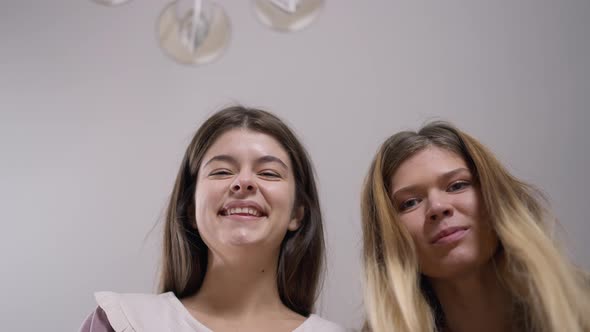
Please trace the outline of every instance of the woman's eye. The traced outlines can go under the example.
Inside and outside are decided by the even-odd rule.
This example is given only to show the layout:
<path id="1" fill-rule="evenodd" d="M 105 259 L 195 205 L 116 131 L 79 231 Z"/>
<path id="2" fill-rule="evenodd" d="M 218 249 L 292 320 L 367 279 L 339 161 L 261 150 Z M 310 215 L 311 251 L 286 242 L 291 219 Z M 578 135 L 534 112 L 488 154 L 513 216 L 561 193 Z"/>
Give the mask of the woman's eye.
<path id="1" fill-rule="evenodd" d="M 453 183 L 446 189 L 450 192 L 454 192 L 459 191 L 469 186 L 470 184 L 469 182 L 465 181 L 458 181 Z"/>
<path id="2" fill-rule="evenodd" d="M 411 198 L 413 199 L 409 199 L 401 203 L 399 208 L 402 212 L 410 209 L 414 207 L 421 202 L 420 201 L 418 198 Z"/>
<path id="3" fill-rule="evenodd" d="M 262 171 L 264 172 L 260 172 L 259 174 L 264 177 L 274 178 L 278 178 L 281 176 L 277 173 L 272 171 Z"/>
<path id="4" fill-rule="evenodd" d="M 209 175 L 212 176 L 222 176 L 231 175 L 231 172 L 228 170 L 223 169 L 221 170 L 216 170 L 210 173 Z"/>

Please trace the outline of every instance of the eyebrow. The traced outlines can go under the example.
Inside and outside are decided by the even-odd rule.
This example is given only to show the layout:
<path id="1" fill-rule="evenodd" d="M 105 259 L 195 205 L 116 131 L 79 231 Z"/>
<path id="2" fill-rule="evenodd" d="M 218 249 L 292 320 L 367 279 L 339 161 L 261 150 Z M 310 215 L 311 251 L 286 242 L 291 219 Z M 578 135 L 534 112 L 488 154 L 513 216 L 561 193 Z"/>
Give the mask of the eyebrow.
<path id="1" fill-rule="evenodd" d="M 273 163 L 277 163 L 283 168 L 288 171 L 289 167 L 279 158 L 271 155 L 265 155 L 255 160 L 255 164 Z M 216 155 L 207 161 L 203 166 L 204 167 L 211 163 L 215 161 L 227 162 L 236 166 L 238 163 L 237 159 L 229 155 Z"/>
<path id="2" fill-rule="evenodd" d="M 443 180 L 451 178 L 456 175 L 460 173 L 466 172 L 470 172 L 470 170 L 462 167 L 463 168 L 458 168 L 448 172 L 442 174 L 438 176 L 438 180 Z M 404 192 L 411 192 L 415 190 L 416 188 L 421 187 L 418 185 L 411 185 L 399 189 L 392 194 L 393 199 L 397 195 Z"/>

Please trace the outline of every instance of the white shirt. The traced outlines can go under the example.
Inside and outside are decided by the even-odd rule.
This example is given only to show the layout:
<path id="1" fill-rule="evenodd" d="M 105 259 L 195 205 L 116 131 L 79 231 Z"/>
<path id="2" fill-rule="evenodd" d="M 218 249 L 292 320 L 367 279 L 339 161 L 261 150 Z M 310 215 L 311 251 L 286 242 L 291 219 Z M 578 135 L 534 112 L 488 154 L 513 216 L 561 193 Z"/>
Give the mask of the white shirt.
<path id="1" fill-rule="evenodd" d="M 95 297 L 100 307 L 104 310 L 113 329 L 117 332 L 213 332 L 190 314 L 184 306 L 172 292 L 160 294 L 122 294 L 111 292 L 96 292 Z M 347 330 L 312 313 L 300 326 L 292 332 L 343 332 Z"/>

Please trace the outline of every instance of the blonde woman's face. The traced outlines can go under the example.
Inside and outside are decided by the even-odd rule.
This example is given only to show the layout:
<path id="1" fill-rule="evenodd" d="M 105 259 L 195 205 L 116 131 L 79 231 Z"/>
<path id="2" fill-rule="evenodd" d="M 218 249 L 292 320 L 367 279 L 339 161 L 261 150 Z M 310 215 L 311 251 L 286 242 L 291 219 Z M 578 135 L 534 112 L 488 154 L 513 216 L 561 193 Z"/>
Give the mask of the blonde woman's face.
<path id="1" fill-rule="evenodd" d="M 195 195 L 195 209 L 196 225 L 203 240 L 212 251 L 225 253 L 232 248 L 242 250 L 254 246 L 271 250 L 278 249 L 287 231 L 298 229 L 303 209 L 294 209 L 295 197 L 295 183 L 289 156 L 279 143 L 269 135 L 244 129 L 233 129 L 221 135 L 205 154 L 200 168 Z"/>
<path id="2" fill-rule="evenodd" d="M 421 273 L 432 278 L 454 278 L 472 272 L 489 262 L 498 245 L 497 237 L 487 221 L 481 207 L 481 195 L 479 190 L 474 184 L 473 176 L 464 160 L 455 153 L 436 147 L 428 147 L 403 162 L 391 178 L 391 196 L 393 205 L 397 209 L 400 220 L 412 236 L 418 254 Z"/>

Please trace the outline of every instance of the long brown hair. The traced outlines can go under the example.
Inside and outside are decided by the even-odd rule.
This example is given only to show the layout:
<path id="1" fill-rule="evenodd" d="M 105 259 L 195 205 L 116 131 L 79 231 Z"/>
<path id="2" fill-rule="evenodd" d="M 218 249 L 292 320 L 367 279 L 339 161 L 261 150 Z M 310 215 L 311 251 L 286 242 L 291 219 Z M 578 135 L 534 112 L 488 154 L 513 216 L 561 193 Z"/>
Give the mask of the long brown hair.
<path id="1" fill-rule="evenodd" d="M 216 112 L 203 123 L 197 131 L 187 149 L 178 173 L 166 213 L 164 232 L 160 286 L 161 293 L 171 291 L 180 299 L 198 292 L 202 284 L 207 269 L 208 249 L 197 231 L 192 227 L 195 223 L 195 193 L 199 169 L 206 152 L 221 134 L 235 128 L 242 128 L 266 134 L 276 139 L 289 155 L 292 164 L 296 188 L 295 206 L 304 206 L 304 216 L 298 229 L 294 231 L 288 231 L 281 244 L 277 270 L 277 287 L 282 302 L 290 309 L 306 317 L 312 312 L 319 288 L 325 255 L 322 220 L 319 201 L 312 164 L 306 150 L 288 126 L 276 116 L 266 111 L 240 106 L 232 106 Z"/>
<path id="2" fill-rule="evenodd" d="M 445 122 L 432 122 L 416 132 L 406 131 L 395 134 L 383 143 L 373 161 L 364 185 L 362 197 L 362 218 L 364 242 L 364 286 L 367 317 L 365 328 L 376 331 L 425 332 L 439 331 L 444 325 L 444 316 L 433 292 L 419 271 L 417 254 L 410 234 L 400 222 L 395 208 L 390 199 L 392 176 L 402 163 L 416 153 L 430 146 L 436 146 L 453 152 L 464 159 L 481 191 L 483 207 L 492 226 L 500 241 L 500 248 L 494 259 L 498 277 L 512 295 L 514 308 L 523 321 L 515 324 L 528 331 L 590 331 L 590 292 L 584 278 L 560 251 L 551 236 L 553 220 L 540 193 L 533 187 L 512 176 L 501 164 L 490 151 L 473 137 Z"/>

